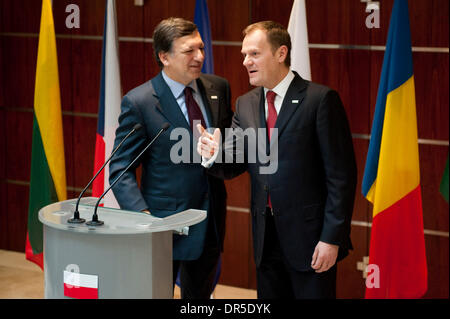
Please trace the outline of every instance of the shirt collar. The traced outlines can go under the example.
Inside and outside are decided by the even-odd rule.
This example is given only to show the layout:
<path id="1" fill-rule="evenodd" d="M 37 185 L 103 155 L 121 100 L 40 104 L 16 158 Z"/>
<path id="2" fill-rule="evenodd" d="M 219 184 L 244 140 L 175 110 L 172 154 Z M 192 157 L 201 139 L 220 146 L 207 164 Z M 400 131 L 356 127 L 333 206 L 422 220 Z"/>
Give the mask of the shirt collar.
<path id="1" fill-rule="evenodd" d="M 185 85 L 172 79 L 163 71 L 162 70 L 162 74 L 163 78 L 169 87 L 172 93 L 177 100 L 183 93 L 185 86 Z M 193 89 L 194 93 L 198 92 L 198 88 L 197 84 L 195 80 L 192 80 L 187 86 L 191 87 Z"/>
<path id="2" fill-rule="evenodd" d="M 275 92 L 278 96 L 280 96 L 283 100 L 291 83 L 295 76 L 291 69 L 289 71 L 282 81 L 279 82 L 271 91 Z M 266 97 L 266 95 L 268 90 L 270 89 L 264 88 L 264 93 Z"/>

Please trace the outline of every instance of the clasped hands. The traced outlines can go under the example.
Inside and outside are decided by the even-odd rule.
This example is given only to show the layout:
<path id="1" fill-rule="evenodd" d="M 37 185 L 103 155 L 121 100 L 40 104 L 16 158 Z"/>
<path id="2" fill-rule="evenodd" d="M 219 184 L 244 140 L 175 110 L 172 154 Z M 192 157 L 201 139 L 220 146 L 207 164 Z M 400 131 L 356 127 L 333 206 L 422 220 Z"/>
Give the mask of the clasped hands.
<path id="1" fill-rule="evenodd" d="M 219 145 L 221 134 L 219 127 L 215 129 L 213 134 L 210 134 L 201 124 L 197 124 L 197 129 L 200 135 L 197 145 L 197 151 L 203 158 L 210 159 L 219 149 Z"/>
<path id="2" fill-rule="evenodd" d="M 339 246 L 319 241 L 315 248 L 312 259 L 311 267 L 318 273 L 324 272 L 330 269 L 336 262 L 338 251 Z M 197 151 L 203 158 L 210 159 L 219 149 L 219 145 L 221 134 L 220 130 L 217 127 L 212 135 L 200 124 L 197 124 L 197 129 L 200 135 L 197 145 Z"/>

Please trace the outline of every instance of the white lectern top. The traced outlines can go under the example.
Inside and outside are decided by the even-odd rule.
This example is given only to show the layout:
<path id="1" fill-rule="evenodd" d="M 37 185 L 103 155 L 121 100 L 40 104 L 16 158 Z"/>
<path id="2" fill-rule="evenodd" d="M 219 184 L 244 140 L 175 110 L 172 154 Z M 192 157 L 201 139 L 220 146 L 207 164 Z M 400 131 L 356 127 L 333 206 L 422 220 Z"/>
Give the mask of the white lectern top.
<path id="1" fill-rule="evenodd" d="M 198 223 L 206 218 L 206 211 L 202 210 L 191 209 L 180 212 L 164 218 L 160 218 L 141 212 L 123 210 L 103 207 L 99 207 L 97 211 L 99 218 L 104 221 L 104 225 L 100 226 L 89 226 L 85 224 L 72 224 L 67 222 L 73 215 L 77 199 L 72 199 L 48 205 L 39 211 L 39 220 L 45 225 L 56 229 L 95 234 L 130 234 L 149 233 L 173 230 L 183 234 L 187 234 L 187 227 Z M 80 217 L 87 221 L 91 220 L 94 210 L 94 206 L 98 198 L 92 197 L 81 198 L 79 209 Z"/>

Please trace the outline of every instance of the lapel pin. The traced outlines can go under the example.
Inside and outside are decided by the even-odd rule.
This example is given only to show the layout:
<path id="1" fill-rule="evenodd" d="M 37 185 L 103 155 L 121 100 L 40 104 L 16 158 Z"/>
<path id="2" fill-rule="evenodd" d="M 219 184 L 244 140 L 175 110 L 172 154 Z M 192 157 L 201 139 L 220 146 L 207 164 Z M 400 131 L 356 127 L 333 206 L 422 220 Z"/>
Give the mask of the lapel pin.
<path id="1" fill-rule="evenodd" d="M 219 98 L 215 95 L 214 95 L 210 97 L 212 98 L 210 99 L 216 100 Z"/>
<path id="2" fill-rule="evenodd" d="M 292 103 L 297 104 L 299 103 L 299 100 L 292 100 Z"/>

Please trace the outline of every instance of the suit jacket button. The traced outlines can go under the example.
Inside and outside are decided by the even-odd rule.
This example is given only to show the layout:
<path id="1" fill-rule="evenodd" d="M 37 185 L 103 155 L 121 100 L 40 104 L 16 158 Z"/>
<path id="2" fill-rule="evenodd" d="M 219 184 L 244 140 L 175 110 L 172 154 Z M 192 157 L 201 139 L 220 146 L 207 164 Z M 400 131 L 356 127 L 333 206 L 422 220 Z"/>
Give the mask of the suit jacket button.
<path id="1" fill-rule="evenodd" d="M 264 191 L 268 191 L 268 185 L 264 185 Z"/>

